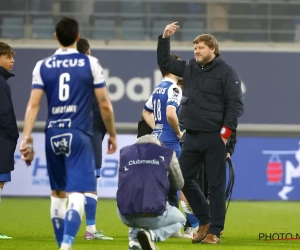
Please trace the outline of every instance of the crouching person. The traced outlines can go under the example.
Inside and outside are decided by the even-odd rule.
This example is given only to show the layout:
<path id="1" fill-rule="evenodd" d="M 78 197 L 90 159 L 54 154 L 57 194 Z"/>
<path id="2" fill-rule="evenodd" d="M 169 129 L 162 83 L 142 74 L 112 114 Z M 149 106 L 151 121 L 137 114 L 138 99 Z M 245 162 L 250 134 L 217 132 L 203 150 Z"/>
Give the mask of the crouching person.
<path id="1" fill-rule="evenodd" d="M 173 206 L 168 205 L 167 196 L 169 189 L 181 190 L 184 184 L 184 182 L 176 154 L 172 149 L 164 147 L 153 135 L 146 135 L 137 139 L 136 143 L 125 147 L 120 150 L 120 156 L 119 179 L 117 195 L 117 201 L 118 213 L 123 223 L 129 227 L 129 250 L 150 250 L 159 249 L 155 246 L 155 242 L 161 242 L 180 230 L 185 225 L 186 220 L 180 210 Z"/>

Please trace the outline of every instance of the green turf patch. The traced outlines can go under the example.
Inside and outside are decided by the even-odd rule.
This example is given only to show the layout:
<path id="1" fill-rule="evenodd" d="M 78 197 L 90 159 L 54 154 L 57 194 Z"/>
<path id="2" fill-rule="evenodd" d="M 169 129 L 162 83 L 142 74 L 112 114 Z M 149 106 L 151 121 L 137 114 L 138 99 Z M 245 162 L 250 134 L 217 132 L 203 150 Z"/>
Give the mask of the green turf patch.
<path id="1" fill-rule="evenodd" d="M 287 240 L 266 241 L 263 238 L 259 241 L 259 233 L 270 235 L 274 233 L 284 234 L 291 233 L 293 236 L 300 235 L 300 228 L 299 219 L 300 213 L 299 206 L 300 202 L 240 202 L 232 201 L 226 219 L 224 234 L 221 238 L 221 244 L 216 246 L 212 245 L 192 244 L 190 239 L 168 239 L 165 241 L 157 244 L 161 250 L 186 249 L 231 249 L 235 250 L 250 249 L 258 250 L 263 249 L 300 249 L 300 240 L 287 241 Z M 13 237 L 13 240 L 0 240 L 0 250 L 48 250 L 58 249 L 54 237 L 52 226 L 50 219 L 50 198 L 46 199 L 36 198 L 9 198 L 3 197 L 0 206 L 0 233 Z M 128 240 L 127 236 L 128 228 L 122 224 L 116 212 L 116 202 L 113 200 L 103 200 L 99 199 L 97 215 L 97 228 L 103 230 L 106 236 L 114 237 L 114 241 L 84 241 L 83 238 L 85 230 L 85 217 L 74 245 L 74 250 L 86 250 L 93 249 L 116 250 L 127 249 L 128 245 Z"/>

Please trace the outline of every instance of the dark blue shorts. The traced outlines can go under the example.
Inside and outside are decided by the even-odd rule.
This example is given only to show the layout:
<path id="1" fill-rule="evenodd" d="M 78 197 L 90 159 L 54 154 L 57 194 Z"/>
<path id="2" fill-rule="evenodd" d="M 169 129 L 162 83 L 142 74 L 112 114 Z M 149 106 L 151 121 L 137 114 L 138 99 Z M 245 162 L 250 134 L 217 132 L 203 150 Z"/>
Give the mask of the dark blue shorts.
<path id="1" fill-rule="evenodd" d="M 92 137 L 81 131 L 74 129 L 63 129 L 53 128 L 46 131 L 46 158 L 51 190 L 54 190 L 70 192 L 79 192 L 96 191 L 95 164 L 92 142 Z"/>
<path id="2" fill-rule="evenodd" d="M 168 148 L 170 148 L 174 150 L 176 154 L 176 156 L 178 159 L 181 151 L 180 145 L 179 141 L 178 143 L 172 143 L 174 142 L 170 143 L 166 142 L 167 141 L 162 141 L 163 144 Z"/>
<path id="3" fill-rule="evenodd" d="M 10 182 L 11 180 L 11 172 L 6 172 L 8 173 L 0 173 L 0 182 Z"/>
<path id="4" fill-rule="evenodd" d="M 97 178 L 100 177 L 100 169 L 102 166 L 102 142 L 105 135 L 106 134 L 101 131 L 98 131 L 94 130 L 93 133 L 93 137 L 92 141 L 94 154 L 95 159 L 96 175 Z"/>

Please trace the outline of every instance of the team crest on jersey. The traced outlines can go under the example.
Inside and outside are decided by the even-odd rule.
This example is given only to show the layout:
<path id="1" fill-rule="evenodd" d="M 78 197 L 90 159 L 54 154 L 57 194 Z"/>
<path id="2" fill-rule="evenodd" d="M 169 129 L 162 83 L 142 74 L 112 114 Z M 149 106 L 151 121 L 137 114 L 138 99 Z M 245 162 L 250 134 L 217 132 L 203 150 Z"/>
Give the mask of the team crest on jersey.
<path id="1" fill-rule="evenodd" d="M 173 92 L 180 94 L 179 93 L 179 89 L 177 88 L 173 88 Z"/>
<path id="2" fill-rule="evenodd" d="M 69 156 L 71 152 L 72 134 L 70 133 L 66 133 L 64 134 L 53 136 L 50 139 L 51 145 L 53 152 L 57 155 L 62 154 L 66 154 L 64 155 Z"/>
<path id="3" fill-rule="evenodd" d="M 179 96 L 179 92 L 178 88 L 173 88 L 173 93 L 172 98 L 178 98 Z"/>

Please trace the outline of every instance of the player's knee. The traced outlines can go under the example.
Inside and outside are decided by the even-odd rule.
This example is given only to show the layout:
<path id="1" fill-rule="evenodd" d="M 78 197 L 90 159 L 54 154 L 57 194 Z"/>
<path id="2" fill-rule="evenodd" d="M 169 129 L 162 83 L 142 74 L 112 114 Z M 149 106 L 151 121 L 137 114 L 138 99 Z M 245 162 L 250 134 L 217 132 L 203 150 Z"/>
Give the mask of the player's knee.
<path id="1" fill-rule="evenodd" d="M 59 198 L 67 198 L 67 195 L 65 191 L 53 190 L 52 189 L 51 195 L 52 197 Z"/>
<path id="2" fill-rule="evenodd" d="M 73 192 L 68 195 L 69 202 L 68 205 L 68 210 L 74 210 L 78 212 L 82 220 L 82 216 L 84 211 L 85 195 L 82 193 Z"/>

